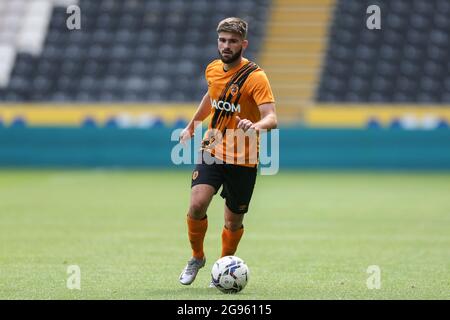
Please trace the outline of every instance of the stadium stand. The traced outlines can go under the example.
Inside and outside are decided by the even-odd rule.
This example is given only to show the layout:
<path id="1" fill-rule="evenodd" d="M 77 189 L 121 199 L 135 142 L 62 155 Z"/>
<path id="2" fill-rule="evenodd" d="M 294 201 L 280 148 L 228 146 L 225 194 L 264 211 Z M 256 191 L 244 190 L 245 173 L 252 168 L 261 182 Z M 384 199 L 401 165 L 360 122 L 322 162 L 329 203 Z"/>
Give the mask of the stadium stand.
<path id="1" fill-rule="evenodd" d="M 374 1 L 364 0 L 360 1 L 342 0 L 337 3 L 331 28 L 329 44 L 317 96 L 318 102 L 383 103 L 397 103 L 442 104 L 450 102 L 450 45 L 450 2 L 446 0 L 380 0 Z M 373 3 L 379 5 L 382 13 L 381 20 L 382 26 L 381 30 L 369 30 L 366 26 L 366 8 Z"/>
<path id="2" fill-rule="evenodd" d="M 250 22 L 250 46 L 246 56 L 261 65 L 269 76 L 277 103 L 277 112 L 280 123 L 313 127 L 392 128 L 433 128 L 447 127 L 450 122 L 449 33 L 449 0 L 443 0 L 225 0 L 0 0 L 0 122 L 5 126 L 82 126 L 93 123 L 100 127 L 128 123 L 130 118 L 137 123 L 175 125 L 180 126 L 189 120 L 206 88 L 203 72 L 206 64 L 217 57 L 215 29 L 218 21 L 227 16 L 241 16 Z M 75 3 L 81 7 L 81 30 L 68 31 L 66 7 Z M 367 30 L 367 7 L 374 4 L 381 6 L 382 30 Z"/>
<path id="3" fill-rule="evenodd" d="M 0 158 L 0 165 L 32 164 L 100 165 L 168 165 L 168 137 L 190 120 L 206 87 L 203 74 L 206 64 L 217 57 L 216 28 L 218 21 L 227 16 L 241 16 L 250 22 L 248 58 L 256 61 L 267 72 L 275 95 L 283 165 L 331 168 L 449 168 L 448 129 L 450 125 L 449 0 L 130 0 L 0 0 Z M 76 3 L 81 9 L 81 30 L 68 31 L 66 7 Z M 367 7 L 374 4 L 381 6 L 381 30 L 367 30 Z"/>
<path id="4" fill-rule="evenodd" d="M 326 46 L 328 33 L 328 25 L 332 18 L 335 0 L 273 0 L 267 30 L 267 35 L 261 51 L 260 62 L 269 76 L 274 93 L 277 100 L 277 105 L 282 106 L 278 110 L 281 120 L 299 119 L 300 113 L 314 102 L 316 86 L 320 75 L 321 65 Z"/>
<path id="5" fill-rule="evenodd" d="M 198 101 L 206 90 L 203 73 L 205 65 L 217 57 L 216 28 L 218 21 L 228 16 L 239 15 L 250 23 L 249 39 L 252 43 L 246 57 L 256 59 L 264 34 L 269 0 L 176 0 L 172 1 L 154 0 L 82 0 L 78 1 L 50 0 L 37 0 L 29 3 L 25 0 L 0 0 L 0 80 L 0 101 L 11 102 L 175 102 Z M 69 3 L 77 3 L 81 9 L 81 30 L 68 30 L 66 23 L 67 17 L 66 8 Z"/>

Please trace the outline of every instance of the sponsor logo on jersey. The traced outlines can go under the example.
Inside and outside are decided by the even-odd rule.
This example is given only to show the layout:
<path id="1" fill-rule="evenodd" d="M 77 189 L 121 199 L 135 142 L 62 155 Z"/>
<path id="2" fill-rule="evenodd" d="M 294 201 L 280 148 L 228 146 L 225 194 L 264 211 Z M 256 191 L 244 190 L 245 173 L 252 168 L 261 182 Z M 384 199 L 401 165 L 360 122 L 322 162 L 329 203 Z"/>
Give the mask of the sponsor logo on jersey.
<path id="1" fill-rule="evenodd" d="M 241 112 L 240 104 L 235 105 L 234 103 L 226 102 L 225 102 L 221 100 L 217 101 L 214 98 L 211 103 L 213 108 L 220 110 L 222 110 L 234 112 Z"/>

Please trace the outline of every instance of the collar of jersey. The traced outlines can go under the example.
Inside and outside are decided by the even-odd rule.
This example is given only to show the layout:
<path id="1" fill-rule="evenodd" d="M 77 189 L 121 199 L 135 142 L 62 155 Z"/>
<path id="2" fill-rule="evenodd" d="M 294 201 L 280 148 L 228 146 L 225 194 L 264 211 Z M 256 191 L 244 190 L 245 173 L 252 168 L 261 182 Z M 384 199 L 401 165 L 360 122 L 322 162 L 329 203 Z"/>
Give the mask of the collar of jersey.
<path id="1" fill-rule="evenodd" d="M 226 71 L 224 69 L 224 64 L 222 61 L 222 69 L 225 74 L 235 71 L 238 69 L 239 69 L 248 62 L 248 59 L 247 59 L 243 57 L 242 56 L 241 63 Z"/>

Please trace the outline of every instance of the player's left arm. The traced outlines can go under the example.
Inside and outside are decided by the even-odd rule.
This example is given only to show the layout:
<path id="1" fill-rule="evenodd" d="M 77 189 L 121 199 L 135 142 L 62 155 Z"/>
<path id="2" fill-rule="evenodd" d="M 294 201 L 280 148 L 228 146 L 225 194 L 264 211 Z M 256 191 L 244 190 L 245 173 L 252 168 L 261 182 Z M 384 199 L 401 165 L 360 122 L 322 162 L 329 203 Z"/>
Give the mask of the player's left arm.
<path id="1" fill-rule="evenodd" d="M 238 122 L 237 128 L 240 128 L 246 131 L 249 129 L 253 129 L 258 131 L 263 129 L 266 130 L 275 129 L 277 126 L 277 118 L 275 110 L 275 103 L 265 103 L 258 106 L 261 116 L 261 120 L 254 123 L 247 119 L 240 119 L 238 116 L 236 117 Z"/>
<path id="2" fill-rule="evenodd" d="M 275 129 L 277 126 L 277 118 L 275 108 L 275 102 L 269 82 L 265 73 L 263 72 L 256 72 L 249 78 L 249 86 L 252 88 L 251 93 L 254 100 L 259 110 L 261 118 L 260 120 L 254 123 L 247 119 L 241 119 L 237 116 L 237 128 L 242 128 L 245 132 L 249 129 L 262 130 L 266 130 Z"/>

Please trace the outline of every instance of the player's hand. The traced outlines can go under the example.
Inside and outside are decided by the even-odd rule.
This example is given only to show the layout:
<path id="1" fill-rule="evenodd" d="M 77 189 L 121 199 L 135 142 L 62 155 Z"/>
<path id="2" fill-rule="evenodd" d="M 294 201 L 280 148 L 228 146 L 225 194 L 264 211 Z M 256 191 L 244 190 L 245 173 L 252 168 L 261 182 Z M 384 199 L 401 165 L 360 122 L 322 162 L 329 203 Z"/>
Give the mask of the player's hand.
<path id="1" fill-rule="evenodd" d="M 192 136 L 193 135 L 191 130 L 189 128 L 184 128 L 180 134 L 179 140 L 179 144 L 180 143 L 184 145 L 186 144 L 186 140 L 187 142 Z"/>
<path id="2" fill-rule="evenodd" d="M 254 125 L 250 120 L 246 119 L 240 119 L 240 117 L 238 116 L 236 116 L 237 125 L 237 129 L 243 129 L 244 132 L 250 129 L 255 129 Z"/>

